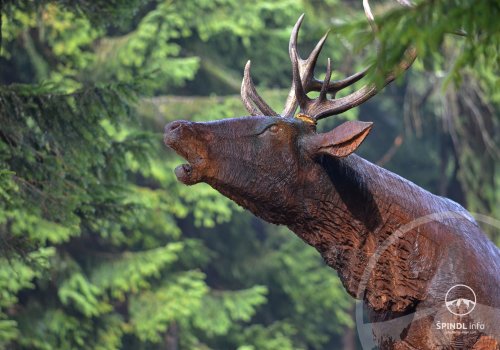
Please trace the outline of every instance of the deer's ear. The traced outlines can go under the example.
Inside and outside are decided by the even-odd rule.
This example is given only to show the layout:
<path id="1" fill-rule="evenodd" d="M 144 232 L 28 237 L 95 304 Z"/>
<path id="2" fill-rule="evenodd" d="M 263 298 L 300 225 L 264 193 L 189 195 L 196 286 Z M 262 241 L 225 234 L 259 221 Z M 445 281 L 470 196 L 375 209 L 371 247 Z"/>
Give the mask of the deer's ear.
<path id="1" fill-rule="evenodd" d="M 360 145 L 371 130 L 373 123 L 369 122 L 352 121 L 348 121 L 326 133 L 316 134 L 310 137 L 306 142 L 306 147 L 311 155 L 316 155 L 325 154 L 340 158 L 345 157 L 354 152 Z"/>

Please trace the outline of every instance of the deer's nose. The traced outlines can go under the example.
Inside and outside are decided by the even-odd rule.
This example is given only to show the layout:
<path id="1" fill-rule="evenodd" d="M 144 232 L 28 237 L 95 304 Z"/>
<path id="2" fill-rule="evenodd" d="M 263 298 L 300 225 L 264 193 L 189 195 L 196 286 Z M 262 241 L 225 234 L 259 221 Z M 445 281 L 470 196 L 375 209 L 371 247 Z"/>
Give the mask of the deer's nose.
<path id="1" fill-rule="evenodd" d="M 179 121 L 174 121 L 169 123 L 165 125 L 164 130 L 164 142 L 167 146 L 171 146 L 181 138 L 181 133 L 179 132 L 183 130 L 183 126 L 186 126 L 190 124 L 190 122 L 183 120 L 177 120 Z"/>
<path id="2" fill-rule="evenodd" d="M 178 128 L 189 123 L 190 122 L 182 120 L 178 120 L 169 123 L 165 125 L 164 131 L 165 133 L 166 134 L 173 131 Z"/>

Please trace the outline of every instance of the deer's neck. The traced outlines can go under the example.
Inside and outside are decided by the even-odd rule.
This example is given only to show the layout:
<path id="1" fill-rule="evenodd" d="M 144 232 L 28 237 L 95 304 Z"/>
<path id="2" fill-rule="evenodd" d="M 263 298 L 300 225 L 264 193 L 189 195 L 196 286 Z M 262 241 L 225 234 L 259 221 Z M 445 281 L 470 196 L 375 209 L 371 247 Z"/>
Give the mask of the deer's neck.
<path id="1" fill-rule="evenodd" d="M 432 262 L 437 250 L 433 242 L 416 230 L 407 232 L 384 250 L 382 248 L 392 234 L 402 226 L 417 218 L 436 210 L 439 201 L 437 197 L 406 180 L 386 170 L 380 168 L 357 156 L 353 155 L 344 159 L 338 160 L 327 157 L 320 160 L 321 173 L 317 173 L 315 183 L 305 186 L 302 195 L 302 217 L 289 227 L 308 243 L 319 251 L 328 265 L 336 269 L 347 291 L 354 297 L 364 298 L 374 310 L 402 312 L 406 311 L 425 296 L 427 284 L 435 269 Z M 372 257 L 373 268 L 368 267 Z"/>

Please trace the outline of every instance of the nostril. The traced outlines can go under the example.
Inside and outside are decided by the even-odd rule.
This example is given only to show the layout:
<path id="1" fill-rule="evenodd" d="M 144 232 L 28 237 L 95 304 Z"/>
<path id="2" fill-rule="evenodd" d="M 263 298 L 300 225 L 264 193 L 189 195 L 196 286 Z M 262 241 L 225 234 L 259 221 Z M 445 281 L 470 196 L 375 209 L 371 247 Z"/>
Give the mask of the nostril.
<path id="1" fill-rule="evenodd" d="M 165 133 L 170 132 L 180 127 L 186 121 L 175 121 L 168 123 L 165 127 Z"/>
<path id="2" fill-rule="evenodd" d="M 170 147 L 180 140 L 182 137 L 183 132 L 186 128 L 181 128 L 182 126 L 186 126 L 190 124 L 190 122 L 189 121 L 181 120 L 177 120 L 179 121 L 174 121 L 169 123 L 165 125 L 164 129 L 164 133 L 163 140 L 166 145 Z"/>
<path id="3" fill-rule="evenodd" d="M 167 123 L 169 124 L 165 125 L 165 132 L 173 131 L 174 130 L 178 128 L 181 124 L 179 120 L 174 121 L 176 122 Z"/>

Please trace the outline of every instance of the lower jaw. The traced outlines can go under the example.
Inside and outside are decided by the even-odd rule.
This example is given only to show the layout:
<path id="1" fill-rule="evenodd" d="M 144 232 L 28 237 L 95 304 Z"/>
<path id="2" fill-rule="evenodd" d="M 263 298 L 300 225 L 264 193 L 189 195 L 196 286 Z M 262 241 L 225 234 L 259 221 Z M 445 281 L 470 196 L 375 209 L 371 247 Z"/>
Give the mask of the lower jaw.
<path id="1" fill-rule="evenodd" d="M 182 164 L 175 168 L 174 172 L 178 180 L 184 184 L 189 185 L 195 184 L 199 182 L 200 181 L 198 177 L 197 175 L 196 177 L 196 170 L 189 164 Z"/>

